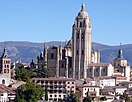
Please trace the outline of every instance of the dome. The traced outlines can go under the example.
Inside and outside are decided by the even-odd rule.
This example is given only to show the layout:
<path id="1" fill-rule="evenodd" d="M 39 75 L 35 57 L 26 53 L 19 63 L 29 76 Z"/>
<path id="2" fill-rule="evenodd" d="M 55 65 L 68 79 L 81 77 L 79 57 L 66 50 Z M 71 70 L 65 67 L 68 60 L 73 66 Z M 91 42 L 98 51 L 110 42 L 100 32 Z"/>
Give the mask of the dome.
<path id="1" fill-rule="evenodd" d="M 79 17 L 84 18 L 88 17 L 88 13 L 85 11 L 85 7 L 84 3 L 82 3 L 81 10 L 78 14 Z"/>

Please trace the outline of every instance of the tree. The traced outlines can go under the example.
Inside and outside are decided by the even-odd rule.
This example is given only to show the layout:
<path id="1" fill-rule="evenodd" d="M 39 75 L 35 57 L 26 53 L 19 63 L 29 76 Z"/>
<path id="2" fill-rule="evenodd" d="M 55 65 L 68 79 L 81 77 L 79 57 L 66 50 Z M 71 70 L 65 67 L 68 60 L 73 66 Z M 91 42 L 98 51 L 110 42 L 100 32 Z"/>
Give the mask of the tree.
<path id="1" fill-rule="evenodd" d="M 51 75 L 49 71 L 47 68 L 41 67 L 43 68 L 39 68 L 34 71 L 36 73 L 36 77 L 41 78 L 47 78 L 51 76 Z"/>
<path id="2" fill-rule="evenodd" d="M 63 99 L 63 102 L 77 102 L 77 98 L 75 94 L 73 92 L 69 92 L 71 93 L 66 97 Z"/>
<path id="3" fill-rule="evenodd" d="M 91 102 L 92 100 L 90 96 L 88 96 L 84 98 L 83 101 L 84 102 Z"/>
<path id="4" fill-rule="evenodd" d="M 125 102 L 131 102 L 130 97 L 127 96 L 125 99 Z"/>
<path id="5" fill-rule="evenodd" d="M 100 101 L 106 101 L 107 100 L 106 96 L 102 97 L 101 96 Z"/>
<path id="6" fill-rule="evenodd" d="M 21 80 L 26 81 L 30 79 L 31 78 L 35 77 L 36 75 L 34 72 L 27 70 L 23 67 L 19 68 L 17 68 L 15 72 L 16 76 L 15 74 L 15 79 L 17 80 Z"/>
<path id="7" fill-rule="evenodd" d="M 31 82 L 27 82 L 25 85 L 21 85 L 21 86 L 17 88 L 16 93 L 15 102 L 38 102 L 39 99 L 43 97 L 44 93 L 44 91 L 42 87 L 41 86 Z"/>
<path id="8" fill-rule="evenodd" d="M 87 91 L 87 95 L 83 100 L 83 102 L 91 102 L 92 100 L 90 96 L 89 97 L 88 93 Z"/>

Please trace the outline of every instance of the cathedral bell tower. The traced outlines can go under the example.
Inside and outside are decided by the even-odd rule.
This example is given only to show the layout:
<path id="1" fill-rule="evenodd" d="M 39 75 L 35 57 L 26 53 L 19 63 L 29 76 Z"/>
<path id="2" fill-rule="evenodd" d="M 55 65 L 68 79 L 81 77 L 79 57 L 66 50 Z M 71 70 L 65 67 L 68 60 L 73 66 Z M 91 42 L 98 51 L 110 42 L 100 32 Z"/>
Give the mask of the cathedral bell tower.
<path id="1" fill-rule="evenodd" d="M 91 38 L 92 34 L 91 29 L 90 17 L 89 17 L 87 12 L 86 12 L 84 3 L 82 3 L 81 7 L 81 11 L 80 11 L 75 19 L 75 21 L 72 28 L 72 56 L 73 54 L 72 60 L 73 74 L 73 78 L 77 79 L 81 79 L 86 78 L 86 69 L 89 63 L 91 63 L 91 41 L 92 43 Z"/>

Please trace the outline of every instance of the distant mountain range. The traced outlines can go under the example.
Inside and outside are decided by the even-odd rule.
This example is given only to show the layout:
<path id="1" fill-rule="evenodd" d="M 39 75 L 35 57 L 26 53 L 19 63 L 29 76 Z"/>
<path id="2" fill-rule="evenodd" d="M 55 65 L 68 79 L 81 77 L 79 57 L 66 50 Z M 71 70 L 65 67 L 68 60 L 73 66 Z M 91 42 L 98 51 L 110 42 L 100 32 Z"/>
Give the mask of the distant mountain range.
<path id="1" fill-rule="evenodd" d="M 36 43 L 20 41 L 8 41 L 7 44 L 7 50 L 8 54 L 12 61 L 13 62 L 18 61 L 16 60 L 21 60 L 21 61 L 26 63 L 30 63 L 33 58 L 35 62 L 36 60 L 36 56 L 40 54 L 40 52 L 43 52 L 43 48 L 44 44 L 42 43 Z M 121 46 L 110 46 L 97 43 L 93 42 L 92 45 L 95 51 L 96 50 L 100 50 L 101 54 L 101 62 L 104 62 L 113 63 L 113 60 L 117 57 L 118 51 L 120 47 Z M 123 57 L 128 60 L 128 62 L 131 66 L 132 64 L 132 44 L 128 44 L 126 45 L 122 45 L 121 47 L 123 51 Z M 61 43 L 57 41 L 50 41 L 52 42 L 47 42 L 47 46 L 53 45 L 57 46 Z M 0 42 L 0 55 L 2 55 L 5 43 L 6 42 Z M 62 46 L 63 45 L 66 43 L 62 42 Z"/>

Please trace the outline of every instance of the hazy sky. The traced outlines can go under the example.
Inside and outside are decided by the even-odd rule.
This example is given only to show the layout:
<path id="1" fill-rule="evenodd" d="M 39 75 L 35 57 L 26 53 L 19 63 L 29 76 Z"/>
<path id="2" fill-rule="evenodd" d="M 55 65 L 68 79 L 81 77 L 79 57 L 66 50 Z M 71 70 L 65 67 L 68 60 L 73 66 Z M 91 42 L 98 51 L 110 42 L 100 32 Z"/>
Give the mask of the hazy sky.
<path id="1" fill-rule="evenodd" d="M 91 19 L 92 27 L 92 41 L 95 42 L 110 45 L 119 45 L 120 43 L 125 44 L 132 44 L 132 0 L 0 0 L 0 42 L 5 41 L 28 41 L 37 42 L 58 41 L 62 41 L 69 40 L 71 37 L 72 27 L 74 20 L 81 8 L 82 1 L 84 1 L 85 6 L 88 13 Z"/>

